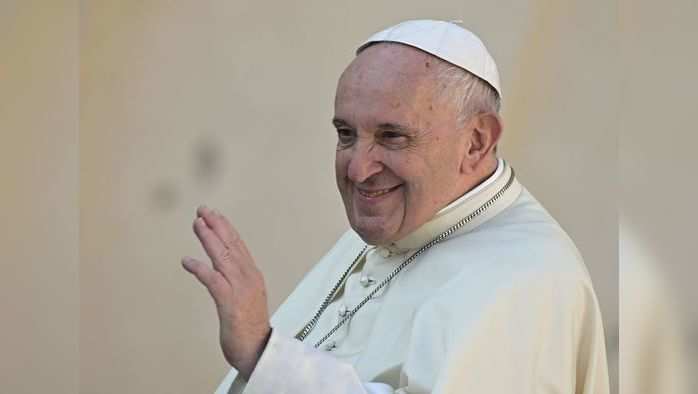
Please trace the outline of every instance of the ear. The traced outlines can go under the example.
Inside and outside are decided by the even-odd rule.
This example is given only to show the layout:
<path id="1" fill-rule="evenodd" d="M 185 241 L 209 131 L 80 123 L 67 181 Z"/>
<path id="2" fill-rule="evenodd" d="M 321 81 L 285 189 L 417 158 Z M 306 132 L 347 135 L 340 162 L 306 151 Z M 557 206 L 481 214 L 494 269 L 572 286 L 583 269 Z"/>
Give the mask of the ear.
<path id="1" fill-rule="evenodd" d="M 493 113 L 484 113 L 473 116 L 468 124 L 467 129 L 469 136 L 467 141 L 468 145 L 462 165 L 461 171 L 465 173 L 471 173 L 480 168 L 482 163 L 486 161 L 489 157 L 494 155 L 497 144 L 501 136 L 503 125 L 500 117 Z"/>

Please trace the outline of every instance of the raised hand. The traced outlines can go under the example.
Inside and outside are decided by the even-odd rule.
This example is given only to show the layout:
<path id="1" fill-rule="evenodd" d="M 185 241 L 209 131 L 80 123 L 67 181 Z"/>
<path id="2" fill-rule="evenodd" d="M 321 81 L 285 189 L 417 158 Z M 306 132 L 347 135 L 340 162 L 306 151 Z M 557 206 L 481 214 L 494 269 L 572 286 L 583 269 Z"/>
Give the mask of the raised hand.
<path id="1" fill-rule="evenodd" d="M 207 288 L 215 303 L 219 319 L 220 329 L 220 344 L 226 360 L 247 380 L 251 374 L 264 348 L 271 331 L 269 320 L 266 291 L 263 275 L 256 266 L 252 257 L 238 233 L 224 216 L 202 205 L 197 210 L 197 217 L 194 221 L 193 228 L 212 264 L 207 264 L 187 256 L 182 259 L 182 266 L 192 274 Z"/>

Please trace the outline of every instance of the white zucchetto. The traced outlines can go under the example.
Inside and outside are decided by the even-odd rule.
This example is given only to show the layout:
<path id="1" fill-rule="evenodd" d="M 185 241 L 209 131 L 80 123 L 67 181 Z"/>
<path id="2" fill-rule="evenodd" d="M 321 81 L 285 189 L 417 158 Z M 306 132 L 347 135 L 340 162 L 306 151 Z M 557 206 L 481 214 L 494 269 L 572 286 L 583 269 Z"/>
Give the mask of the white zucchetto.
<path id="1" fill-rule="evenodd" d="M 408 45 L 419 49 L 459 67 L 464 69 L 482 79 L 492 86 L 501 98 L 502 94 L 497 67 L 494 60 L 481 40 L 472 32 L 452 22 L 432 20 L 410 20 L 398 24 L 374 34 L 357 49 L 357 54 L 372 44 L 380 42 L 393 42 Z"/>

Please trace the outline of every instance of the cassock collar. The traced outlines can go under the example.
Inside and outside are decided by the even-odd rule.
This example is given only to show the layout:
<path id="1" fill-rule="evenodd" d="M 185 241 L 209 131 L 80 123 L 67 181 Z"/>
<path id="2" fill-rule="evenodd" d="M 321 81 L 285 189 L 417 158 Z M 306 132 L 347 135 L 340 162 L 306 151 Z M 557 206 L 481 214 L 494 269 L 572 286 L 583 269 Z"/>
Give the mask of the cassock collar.
<path id="1" fill-rule="evenodd" d="M 395 254 L 401 254 L 419 248 L 459 221 L 479 208 L 501 190 L 507 183 L 512 175 L 512 168 L 500 157 L 496 171 L 484 181 L 442 209 L 429 221 L 403 238 L 388 245 L 376 246 L 376 251 L 385 258 Z M 465 225 L 459 232 L 469 231 L 496 215 L 509 205 L 520 194 L 521 185 L 514 179 L 512 184 L 500 198 L 475 220 Z"/>

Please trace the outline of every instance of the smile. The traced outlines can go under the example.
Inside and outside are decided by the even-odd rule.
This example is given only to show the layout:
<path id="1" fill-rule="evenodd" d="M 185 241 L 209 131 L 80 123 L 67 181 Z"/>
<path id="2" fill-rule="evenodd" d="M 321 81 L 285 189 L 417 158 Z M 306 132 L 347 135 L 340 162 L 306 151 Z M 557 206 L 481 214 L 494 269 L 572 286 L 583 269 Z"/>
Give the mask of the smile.
<path id="1" fill-rule="evenodd" d="M 384 189 L 374 190 L 366 190 L 358 188 L 357 189 L 360 195 L 367 198 L 377 198 L 387 194 L 395 190 L 401 186 L 402 185 L 398 185 L 393 187 Z"/>

